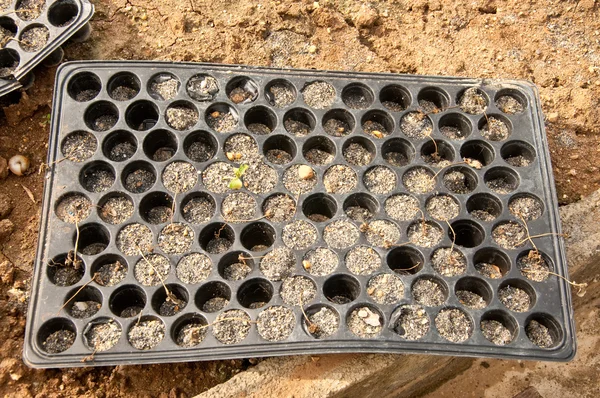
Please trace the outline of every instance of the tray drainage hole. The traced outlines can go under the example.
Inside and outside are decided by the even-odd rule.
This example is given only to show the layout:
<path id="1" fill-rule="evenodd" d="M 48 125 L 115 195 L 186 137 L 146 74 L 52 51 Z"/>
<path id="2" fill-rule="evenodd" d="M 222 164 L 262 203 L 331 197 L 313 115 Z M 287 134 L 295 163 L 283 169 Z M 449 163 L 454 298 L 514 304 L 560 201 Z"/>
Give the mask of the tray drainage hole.
<path id="1" fill-rule="evenodd" d="M 478 123 L 478 127 L 480 132 L 483 137 L 491 141 L 502 141 L 508 139 L 511 134 L 512 130 L 511 125 L 509 120 L 503 116 L 497 115 L 489 115 L 489 116 L 481 118 Z"/>
<path id="2" fill-rule="evenodd" d="M 474 324 L 472 318 L 467 313 L 460 309 L 456 308 L 444 308 L 439 312 L 435 318 L 435 326 L 441 336 L 447 340 L 454 343 L 459 343 L 468 340 L 472 335 L 474 328 Z"/>
<path id="3" fill-rule="evenodd" d="M 84 255 L 97 255 L 106 249 L 110 241 L 110 234 L 106 227 L 96 223 L 90 223 L 79 227 L 79 237 L 76 231 L 73 237 L 73 246 L 77 245 L 79 252 Z"/>
<path id="4" fill-rule="evenodd" d="M 92 265 L 90 274 L 94 277 L 94 281 L 100 286 L 109 287 L 119 284 L 127 276 L 128 268 L 128 263 L 123 257 L 113 254 L 105 254 L 96 260 Z"/>
<path id="5" fill-rule="evenodd" d="M 20 0 L 14 5 L 15 13 L 21 20 L 28 21 L 36 19 L 40 16 L 45 7 L 45 0 Z M 60 0 L 59 3 L 63 3 L 63 0 Z"/>
<path id="6" fill-rule="evenodd" d="M 489 248 L 485 248 L 476 252 L 473 258 L 475 269 L 482 275 L 491 279 L 499 279 L 508 274 L 511 268 L 511 262 L 507 255 L 501 251 Z"/>
<path id="7" fill-rule="evenodd" d="M 252 271 L 255 266 L 254 260 L 251 254 L 241 251 L 234 251 L 236 252 L 231 252 L 224 255 L 219 262 L 218 267 L 219 275 L 224 279 L 230 281 L 236 281 L 245 279 Z"/>
<path id="8" fill-rule="evenodd" d="M 265 279 L 255 278 L 243 283 L 238 290 L 237 295 L 237 300 L 243 307 L 251 309 L 257 309 L 263 307 L 269 303 L 273 296 L 274 289 L 271 283 Z"/>
<path id="9" fill-rule="evenodd" d="M 325 113 L 322 119 L 322 125 L 325 132 L 330 135 L 336 137 L 341 137 L 346 136 L 352 133 L 356 124 L 354 117 L 350 112 L 342 109 L 334 109 Z"/>
<path id="10" fill-rule="evenodd" d="M 186 314 L 177 320 L 174 324 L 172 330 L 172 338 L 178 346 L 185 348 L 197 347 L 203 341 L 206 336 L 208 328 L 208 322 L 204 317 L 198 314 Z"/>
<path id="11" fill-rule="evenodd" d="M 351 219 L 356 222 L 361 223 L 367 222 L 372 219 L 379 209 L 379 205 L 376 199 L 372 196 L 366 193 L 356 193 L 351 195 L 344 201 L 343 206 L 344 213 Z"/>
<path id="12" fill-rule="evenodd" d="M 0 49 L 0 78 L 9 78 L 14 72 L 18 67 L 20 63 L 20 58 L 18 52 L 12 49 Z"/>
<path id="13" fill-rule="evenodd" d="M 125 118 L 129 127 L 137 131 L 145 131 L 150 129 L 155 126 L 158 121 L 159 117 L 158 107 L 152 102 L 145 100 L 140 100 L 132 104 L 127 108 Z"/>
<path id="14" fill-rule="evenodd" d="M 414 341 L 423 338 L 429 331 L 431 322 L 425 309 L 419 305 L 402 305 L 392 313 L 392 318 L 395 319 L 392 327 L 393 331 L 406 340 Z"/>
<path id="15" fill-rule="evenodd" d="M 385 112 L 376 110 L 371 110 L 364 114 L 364 115 L 361 119 L 361 124 L 363 132 L 377 139 L 381 139 L 391 134 L 394 130 L 394 121 L 392 117 Z"/>
<path id="16" fill-rule="evenodd" d="M 537 250 L 529 250 L 519 254 L 517 261 L 517 266 L 523 276 L 530 280 L 537 282 L 545 282 L 551 275 L 547 272 L 554 272 L 554 268 L 551 261 L 547 255 Z"/>
<path id="17" fill-rule="evenodd" d="M 345 87 L 342 91 L 341 98 L 345 105 L 352 109 L 365 109 L 369 108 L 374 101 L 374 95 L 371 89 L 363 84 L 359 83 L 351 83 Z"/>
<path id="18" fill-rule="evenodd" d="M 499 287 L 497 294 L 499 301 L 507 308 L 512 311 L 521 313 L 526 312 L 535 306 L 537 299 L 535 291 L 531 285 L 521 279 L 511 279 L 503 282 Z"/>
<path id="19" fill-rule="evenodd" d="M 489 101 L 487 94 L 480 89 L 476 87 L 471 87 L 460 91 L 457 96 L 457 104 L 463 112 L 470 114 L 480 114 L 484 113 L 487 108 Z"/>
<path id="20" fill-rule="evenodd" d="M 134 207 L 132 199 L 126 194 L 119 192 L 111 192 L 99 200 L 98 205 L 98 214 L 102 221 L 114 225 L 122 223 L 129 219 L 133 215 Z"/>
<path id="21" fill-rule="evenodd" d="M 146 156 L 152 160 L 159 162 L 166 161 L 172 157 L 177 152 L 177 141 L 176 137 L 173 133 L 166 130 L 159 129 L 151 132 L 146 137 L 143 144 L 143 149 Z M 188 138 L 193 135 L 193 133 L 188 136 Z"/>
<path id="22" fill-rule="evenodd" d="M 252 133 L 259 135 L 266 135 L 271 133 L 277 125 L 277 116 L 270 110 L 263 106 L 256 106 L 247 111 L 244 117 L 244 123 L 247 129 Z"/>
<path id="23" fill-rule="evenodd" d="M 525 142 L 521 141 L 510 141 L 502 146 L 501 151 L 501 155 L 504 160 L 510 165 L 514 167 L 525 167 L 530 165 L 535 159 L 535 150 L 532 146 Z"/>
<path id="24" fill-rule="evenodd" d="M 274 244 L 276 234 L 274 229 L 269 224 L 262 222 L 255 222 L 245 227 L 240 234 L 240 239 L 243 246 L 247 249 L 254 252 L 266 250 Z"/>
<path id="25" fill-rule="evenodd" d="M 106 157 L 112 161 L 119 162 L 127 160 L 133 156 L 137 150 L 137 140 L 133 134 L 123 130 L 119 130 L 112 133 L 105 138 L 103 145 L 103 152 Z"/>
<path id="26" fill-rule="evenodd" d="M 421 89 L 417 96 L 418 103 L 421 110 L 426 113 L 437 113 L 445 111 L 448 107 L 450 102 L 450 98 L 448 94 L 443 90 L 438 88 L 432 87 L 428 87 Z"/>
<path id="27" fill-rule="evenodd" d="M 42 325 L 37 334 L 37 344 L 43 351 L 49 354 L 57 354 L 65 351 L 72 346 L 76 339 L 76 328 L 73 322 L 65 318 L 53 318 Z"/>
<path id="28" fill-rule="evenodd" d="M 469 137 L 472 132 L 472 127 L 471 123 L 469 119 L 463 115 L 458 113 L 450 113 L 445 115 L 444 115 L 439 119 L 438 126 L 440 133 L 449 139 L 454 140 L 464 140 Z"/>
<path id="29" fill-rule="evenodd" d="M 379 94 L 379 99 L 383 106 L 390 110 L 394 112 L 398 112 L 402 111 L 406 109 L 410 106 L 412 100 L 409 91 L 405 88 L 401 86 L 397 85 L 388 85 L 381 90 Z"/>
<path id="30" fill-rule="evenodd" d="M 484 181 L 487 187 L 492 191 L 499 194 L 507 194 L 517 189 L 519 185 L 519 178 L 516 172 L 508 168 L 500 167 L 496 167 L 487 171 L 484 176 Z"/>
<path id="31" fill-rule="evenodd" d="M 381 312 L 373 306 L 366 304 L 362 304 L 351 310 L 348 314 L 346 320 L 349 330 L 355 335 L 362 338 L 372 338 L 377 336 L 382 330 L 384 323 L 384 318 Z"/>
<path id="32" fill-rule="evenodd" d="M 87 126 L 92 130 L 98 132 L 103 132 L 112 129 L 116 124 L 119 118 L 119 111 L 115 105 L 107 101 L 98 101 L 89 106 L 85 112 L 84 116 L 84 120 Z"/>
<path id="33" fill-rule="evenodd" d="M 131 72 L 120 72 L 111 77 L 107 85 L 107 90 L 110 97 L 115 100 L 120 101 L 127 101 L 132 99 L 138 95 L 141 89 L 141 83 L 139 78 Z"/>
<path id="34" fill-rule="evenodd" d="M 485 233 L 482 227 L 478 224 L 474 222 L 466 220 L 459 220 L 451 224 L 453 230 L 449 229 L 448 234 L 449 238 L 454 241 L 457 246 L 470 248 L 478 246 L 485 240 Z M 454 230 L 454 233 L 451 231 Z"/>
<path id="35" fill-rule="evenodd" d="M 381 149 L 384 160 L 391 165 L 396 166 L 405 166 L 413 161 L 415 154 L 415 150 L 412 144 L 406 140 L 399 138 L 393 138 L 388 140 L 383 144 Z"/>
<path id="36" fill-rule="evenodd" d="M 27 27 L 22 31 L 19 40 L 19 44 L 22 49 L 27 52 L 33 52 L 41 50 L 47 43 L 50 34 L 48 28 L 42 25 L 36 24 Z"/>
<path id="37" fill-rule="evenodd" d="M 185 288 L 176 284 L 166 284 L 166 290 L 164 286 L 158 289 L 154 294 L 151 301 L 152 308 L 161 316 L 173 316 L 181 312 L 186 306 L 189 299 L 189 295 Z"/>
<path id="38" fill-rule="evenodd" d="M 558 322 L 550 315 L 542 313 L 536 313 L 529 317 L 526 322 L 525 331 L 528 338 L 532 343 L 541 348 L 552 348 L 559 345 L 559 344 L 563 339 L 563 332 Z"/>
<path id="39" fill-rule="evenodd" d="M 348 275 L 335 275 L 326 280 L 323 285 L 323 292 L 325 296 L 330 302 L 341 305 L 349 303 L 357 299 L 360 293 L 360 284 L 355 278 Z"/>
<path id="40" fill-rule="evenodd" d="M 233 230 L 229 225 L 222 223 L 213 223 L 204 228 L 200 233 L 199 240 L 201 246 L 203 250 L 210 254 L 219 254 L 228 251 L 234 242 L 235 234 Z"/>
<path id="41" fill-rule="evenodd" d="M 179 79 L 174 75 L 170 73 L 163 72 L 155 75 L 149 80 L 147 90 L 151 97 L 157 100 L 164 101 L 170 100 L 176 97 L 179 90 L 181 84 Z"/>
<path id="42" fill-rule="evenodd" d="M 416 274 L 422 270 L 425 262 L 424 257 L 419 250 L 409 247 L 396 247 L 389 252 L 387 256 L 387 265 L 391 270 L 400 275 L 412 275 Z"/>
<path id="43" fill-rule="evenodd" d="M 50 260 L 47 265 L 47 276 L 52 283 L 58 286 L 71 286 L 77 283 L 82 279 L 85 272 L 85 264 L 79 255 L 75 257 L 72 250 L 69 253 L 61 254 Z"/>
<path id="44" fill-rule="evenodd" d="M 265 97 L 269 104 L 277 108 L 284 108 L 292 104 L 296 100 L 297 94 L 296 89 L 292 83 L 287 80 L 281 79 L 276 79 L 269 82 L 265 87 Z"/>
<path id="45" fill-rule="evenodd" d="M 79 223 L 87 218 L 90 214 L 93 206 L 89 198 L 83 194 L 71 192 L 63 195 L 59 198 L 55 206 L 55 213 L 58 218 L 64 222 L 72 224 Z"/>
<path id="46" fill-rule="evenodd" d="M 476 189 L 478 182 L 477 176 L 474 171 L 469 168 L 461 166 L 449 168 L 444 174 L 442 180 L 445 187 L 450 191 L 456 194 L 467 194 Z"/>
<path id="47" fill-rule="evenodd" d="M 536 195 L 520 193 L 513 196 L 509 202 L 509 211 L 516 217 L 521 217 L 527 221 L 538 219 L 544 213 L 544 204 Z"/>
<path id="48" fill-rule="evenodd" d="M 220 89 L 218 82 L 215 78 L 209 75 L 203 74 L 197 74 L 190 78 L 186 85 L 186 90 L 188 95 L 193 99 L 197 101 L 212 101 L 218 93 Z"/>
<path id="49" fill-rule="evenodd" d="M 480 327 L 481 333 L 487 340 L 496 345 L 503 346 L 511 343 L 518 334 L 518 324 L 514 318 L 502 310 L 494 310 L 485 313 L 481 318 Z"/>
<path id="50" fill-rule="evenodd" d="M 435 144 L 430 140 L 423 144 L 421 151 L 421 156 L 424 161 L 428 164 L 433 167 L 441 168 L 450 165 L 454 159 L 455 155 L 454 149 L 451 145 L 444 141 L 439 140 L 435 140 Z"/>
<path id="51" fill-rule="evenodd" d="M 153 186 L 156 181 L 156 171 L 152 165 L 143 161 L 136 161 L 127 165 L 124 169 L 121 177 L 123 186 L 130 192 L 135 193 L 142 193 L 147 191 Z"/>
<path id="52" fill-rule="evenodd" d="M 294 108 L 286 113 L 284 116 L 284 127 L 287 132 L 294 135 L 298 137 L 302 137 L 307 135 L 311 133 L 316 126 L 316 119 L 313 113 L 308 110 L 301 108 Z"/>
<path id="53" fill-rule="evenodd" d="M 467 159 L 471 163 L 471 167 L 479 168 L 488 165 L 493 162 L 494 158 L 494 150 L 487 142 L 476 140 L 466 142 L 461 148 L 460 151 L 461 159 Z M 472 162 L 472 160 L 479 162 L 479 164 Z"/>
<path id="54" fill-rule="evenodd" d="M 109 297 L 109 307 L 112 313 L 119 317 L 125 318 L 129 318 L 137 316 L 140 314 L 146 305 L 147 300 L 146 295 L 142 288 L 132 285 L 127 285 L 119 288 Z"/>
<path id="55" fill-rule="evenodd" d="M 168 125 L 175 130 L 182 131 L 191 129 L 198 121 L 199 115 L 198 109 L 191 102 L 183 101 L 178 101 L 169 105 L 165 113 L 165 120 Z"/>
<path id="56" fill-rule="evenodd" d="M 470 309 L 482 309 L 488 306 L 492 298 L 493 294 L 489 285 L 484 281 L 480 279 L 472 277 L 465 277 L 456 282 L 455 289 L 455 294 L 459 302 L 464 306 Z"/>
<path id="57" fill-rule="evenodd" d="M 500 200 L 491 194 L 479 193 L 468 198 L 466 205 L 466 209 L 471 216 L 481 221 L 488 222 L 495 220 L 502 212 L 502 204 Z"/>
<path id="58" fill-rule="evenodd" d="M 338 312 L 333 308 L 327 305 L 317 304 L 304 309 L 308 319 L 303 316 L 303 328 L 308 334 L 317 339 L 323 339 L 333 335 L 338 331 L 340 323 L 340 317 Z"/>
<path id="59" fill-rule="evenodd" d="M 335 200 L 329 195 L 318 193 L 319 194 L 314 194 L 306 198 L 303 203 L 302 208 L 303 214 L 312 221 L 317 222 L 322 222 L 327 221 L 334 217 L 334 216 L 337 211 L 337 205 Z"/>
<path id="60" fill-rule="evenodd" d="M 336 153 L 336 148 L 334 143 L 328 138 L 324 136 L 316 136 L 308 139 L 304 144 L 302 149 L 304 158 L 311 164 L 317 166 L 330 164 L 334 160 Z"/>
<path id="61" fill-rule="evenodd" d="M 146 315 L 137 320 L 132 322 L 127 333 L 127 338 L 131 346 L 139 350 L 151 350 L 161 343 L 165 336 L 166 332 L 165 324 L 158 317 Z"/>
<path id="62" fill-rule="evenodd" d="M 226 88 L 226 95 L 233 103 L 238 104 L 247 104 L 254 101 L 258 98 L 259 88 L 255 81 L 247 77 L 242 76 L 240 77 L 236 77 L 232 79 L 227 83 Z"/>
<path id="63" fill-rule="evenodd" d="M 282 165 L 290 163 L 295 158 L 297 151 L 296 145 L 292 139 L 284 135 L 275 135 L 267 139 L 263 145 L 263 152 L 268 161 L 272 163 Z"/>
<path id="64" fill-rule="evenodd" d="M 495 103 L 497 108 L 504 113 L 513 115 L 523 113 L 527 106 L 527 100 L 524 94 L 520 91 L 513 89 L 502 89 L 496 94 L 495 99 Z"/>
<path id="65" fill-rule="evenodd" d="M 411 288 L 411 293 L 413 298 L 417 303 L 427 307 L 435 307 L 440 306 L 448 299 L 448 286 L 441 280 L 431 276 L 426 276 L 418 279 L 414 282 Z"/>
<path id="66" fill-rule="evenodd" d="M 51 5 L 48 11 L 48 20 L 53 26 L 60 27 L 64 27 L 70 24 L 75 20 L 79 13 L 79 9 L 76 2 L 73 0 L 60 0 Z"/>
<path id="67" fill-rule="evenodd" d="M 88 191 L 98 193 L 108 190 L 113 184 L 115 180 L 115 172 L 112 166 L 105 162 L 101 161 L 95 161 L 83 167 L 80 173 L 79 178 L 80 184 Z"/>
<path id="68" fill-rule="evenodd" d="M 207 222 L 215 215 L 216 209 L 216 203 L 214 199 L 210 194 L 203 192 L 195 192 L 185 197 L 181 204 L 181 213 L 185 221 L 186 221 L 192 224 L 199 224 Z"/>
<path id="69" fill-rule="evenodd" d="M 102 305 L 102 293 L 96 288 L 91 286 L 87 286 L 81 289 L 81 287 L 73 289 L 65 296 L 64 303 L 69 301 L 66 307 L 66 312 L 75 319 L 83 319 L 88 318 L 96 314 L 100 309 Z"/>
<path id="70" fill-rule="evenodd" d="M 231 132 L 237 128 L 239 120 L 239 115 L 236 109 L 224 103 L 218 103 L 210 106 L 206 111 L 205 116 L 205 120 L 208 126 L 219 133 L 227 133 Z"/>
<path id="71" fill-rule="evenodd" d="M 173 198 L 169 195 L 163 192 L 152 192 L 145 196 L 140 202 L 139 207 L 140 216 L 147 222 L 151 224 L 162 224 L 171 221 L 173 216 Z"/>
<path id="72" fill-rule="evenodd" d="M 183 143 L 184 153 L 189 159 L 195 162 L 206 162 L 214 157 L 218 148 L 218 143 L 215 137 L 211 133 L 204 131 L 196 131 L 187 135 Z M 173 152 L 174 155 L 176 149 Z"/>

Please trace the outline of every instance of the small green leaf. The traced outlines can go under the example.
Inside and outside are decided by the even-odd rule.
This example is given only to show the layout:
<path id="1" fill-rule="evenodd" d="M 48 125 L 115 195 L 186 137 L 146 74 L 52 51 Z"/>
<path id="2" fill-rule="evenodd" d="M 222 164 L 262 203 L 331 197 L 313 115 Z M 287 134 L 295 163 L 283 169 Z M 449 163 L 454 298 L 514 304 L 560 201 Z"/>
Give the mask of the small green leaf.
<path id="1" fill-rule="evenodd" d="M 235 174 L 238 179 L 242 177 L 242 176 L 248 168 L 249 166 L 246 164 L 241 164 L 238 169 L 234 169 Z"/>
<path id="2" fill-rule="evenodd" d="M 235 178 L 231 180 L 228 185 L 229 188 L 235 190 L 241 189 L 243 185 L 241 180 L 239 178 Z"/>

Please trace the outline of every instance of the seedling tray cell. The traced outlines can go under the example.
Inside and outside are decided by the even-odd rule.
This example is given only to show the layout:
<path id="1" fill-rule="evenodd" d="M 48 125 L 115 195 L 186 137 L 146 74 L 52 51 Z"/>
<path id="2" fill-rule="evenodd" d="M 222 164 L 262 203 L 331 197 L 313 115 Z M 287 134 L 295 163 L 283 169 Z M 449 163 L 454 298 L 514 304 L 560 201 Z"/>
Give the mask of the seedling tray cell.
<path id="1" fill-rule="evenodd" d="M 69 39 L 78 40 L 85 40 L 89 34 L 91 28 L 87 24 L 94 12 L 94 6 L 87 0 L 9 0 L 0 2 L 0 97 L 32 82 L 33 77 L 28 74 L 34 67 L 43 62 L 47 65 L 57 65 L 63 58 L 62 44 Z"/>
<path id="2" fill-rule="evenodd" d="M 569 360 L 575 352 L 571 302 L 556 197 L 536 87 L 528 82 L 304 70 L 288 70 L 207 64 L 116 62 L 71 62 L 59 68 L 56 83 L 43 210 L 24 352 L 26 362 L 35 368 L 189 361 L 277 355 L 355 352 L 418 353 L 542 360 Z"/>

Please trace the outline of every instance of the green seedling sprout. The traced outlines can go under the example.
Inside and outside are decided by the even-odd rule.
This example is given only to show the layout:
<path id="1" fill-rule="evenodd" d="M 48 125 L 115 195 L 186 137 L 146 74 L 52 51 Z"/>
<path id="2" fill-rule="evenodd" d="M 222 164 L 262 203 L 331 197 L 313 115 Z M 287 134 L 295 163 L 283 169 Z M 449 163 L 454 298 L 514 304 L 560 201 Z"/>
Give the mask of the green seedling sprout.
<path id="1" fill-rule="evenodd" d="M 249 166 L 246 164 L 241 164 L 238 168 L 234 169 L 235 177 L 229 183 L 228 187 L 231 189 L 237 190 L 242 188 L 243 186 L 241 178 Z"/>

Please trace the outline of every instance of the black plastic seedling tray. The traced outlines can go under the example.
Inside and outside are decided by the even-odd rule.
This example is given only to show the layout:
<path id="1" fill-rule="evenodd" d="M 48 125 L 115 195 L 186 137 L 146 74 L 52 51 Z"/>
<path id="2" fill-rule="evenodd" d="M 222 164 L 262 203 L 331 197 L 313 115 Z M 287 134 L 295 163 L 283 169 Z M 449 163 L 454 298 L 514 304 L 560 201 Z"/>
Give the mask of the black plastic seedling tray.
<path id="1" fill-rule="evenodd" d="M 33 77 L 27 75 L 36 66 L 42 62 L 48 65 L 57 65 L 63 58 L 62 44 L 69 39 L 78 40 L 84 40 L 88 37 L 90 28 L 87 24 L 94 12 L 94 6 L 87 0 L 9 0 L 0 2 L 0 97 L 22 86 L 27 86 Z"/>
<path id="2" fill-rule="evenodd" d="M 34 368 L 189 361 L 277 355 L 355 352 L 418 353 L 542 360 L 569 360 L 576 353 L 571 302 L 567 272 L 542 114 L 535 86 L 528 82 L 304 70 L 286 70 L 225 65 L 118 61 L 67 63 L 60 68 L 56 83 L 43 210 L 24 352 L 25 361 Z M 253 158 L 227 140 L 240 132 L 257 157 Z M 229 189 L 235 168 L 245 164 L 251 167 L 242 174 L 240 190 Z M 248 211 L 243 200 L 222 202 L 232 194 L 253 198 L 256 206 Z M 350 172 L 332 183 L 327 172 L 332 167 Z M 304 123 L 310 133 L 297 136 L 290 120 Z M 362 161 L 346 152 L 352 142 L 360 144 Z M 278 205 L 262 207 L 275 194 L 286 195 Z M 113 263 L 113 285 L 100 273 Z M 415 168 L 425 170 L 428 179 L 413 180 Z M 162 235 L 173 228 L 179 231 L 174 239 Z M 227 134 L 215 131 L 229 124 L 235 124 Z M 391 206 L 395 201 L 412 203 L 408 208 Z M 308 189 L 297 196 L 295 181 Z M 231 275 L 237 262 L 238 280 Z M 413 113 L 412 126 L 404 116 Z M 528 241 L 524 221 L 533 239 Z M 243 263 L 252 269 L 245 276 Z"/>

